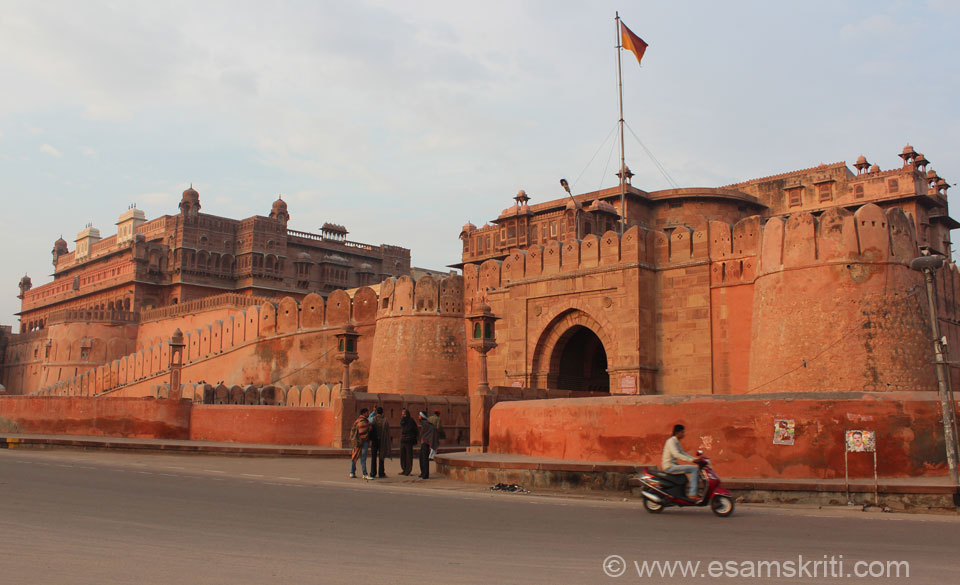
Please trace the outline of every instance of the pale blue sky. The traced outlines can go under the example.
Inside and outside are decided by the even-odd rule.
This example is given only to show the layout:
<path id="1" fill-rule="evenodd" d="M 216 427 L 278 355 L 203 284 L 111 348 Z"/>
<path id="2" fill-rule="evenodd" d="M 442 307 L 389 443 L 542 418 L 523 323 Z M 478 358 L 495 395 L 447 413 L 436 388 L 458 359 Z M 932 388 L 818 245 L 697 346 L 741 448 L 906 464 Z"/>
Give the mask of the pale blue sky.
<path id="1" fill-rule="evenodd" d="M 680 186 L 713 186 L 865 155 L 885 169 L 897 165 L 902 145 L 911 142 L 951 184 L 960 181 L 960 114 L 957 109 L 960 2 L 401 2 L 0 2 L 0 181 L 5 207 L 0 223 L 5 253 L 0 272 L 0 323 L 15 324 L 17 281 L 26 272 L 37 286 L 50 280 L 50 248 L 60 233 L 70 242 L 87 221 L 109 236 L 118 215 L 134 202 L 151 218 L 176 211 L 180 192 L 194 182 L 205 212 L 239 218 L 266 213 L 279 192 L 289 203 L 293 229 L 314 230 L 326 221 L 347 225 L 352 240 L 409 246 L 416 266 L 440 268 L 459 259 L 459 226 L 493 219 L 521 187 L 537 202 L 563 196 L 557 180 L 568 177 L 577 193 L 615 185 L 612 141 L 596 152 L 617 122 L 614 11 L 650 45 L 642 68 L 624 54 L 624 108 L 627 122 Z M 627 159 L 639 187 L 652 190 L 670 187 L 628 132 Z"/>

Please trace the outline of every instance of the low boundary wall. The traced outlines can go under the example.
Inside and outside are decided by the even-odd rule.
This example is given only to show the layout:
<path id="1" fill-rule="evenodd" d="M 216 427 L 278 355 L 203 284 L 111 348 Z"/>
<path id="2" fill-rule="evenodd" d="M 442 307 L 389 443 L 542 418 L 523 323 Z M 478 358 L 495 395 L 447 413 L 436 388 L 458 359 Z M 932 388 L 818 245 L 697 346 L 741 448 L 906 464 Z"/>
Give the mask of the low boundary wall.
<path id="1" fill-rule="evenodd" d="M 688 427 L 684 447 L 691 453 L 701 446 L 721 477 L 842 479 L 844 475 L 844 433 L 847 429 L 876 431 L 878 468 L 881 477 L 912 477 L 947 474 L 939 398 L 933 392 L 887 392 L 883 393 L 809 393 L 738 396 L 642 396 L 544 400 L 498 403 L 491 409 L 489 452 L 588 462 L 646 463 L 659 461 L 662 448 L 675 423 Z M 873 478 L 873 456 L 869 453 L 850 453 L 850 478 Z M 794 420 L 796 436 L 792 445 L 772 444 L 776 419 Z"/>
<path id="2" fill-rule="evenodd" d="M 106 400 L 80 397 L 7 396 L 0 398 L 0 419 L 5 419 L 6 426 L 14 425 L 18 432 L 44 434 L 103 436 L 140 438 L 189 439 L 191 402 L 165 401 L 134 398 L 121 398 Z"/>

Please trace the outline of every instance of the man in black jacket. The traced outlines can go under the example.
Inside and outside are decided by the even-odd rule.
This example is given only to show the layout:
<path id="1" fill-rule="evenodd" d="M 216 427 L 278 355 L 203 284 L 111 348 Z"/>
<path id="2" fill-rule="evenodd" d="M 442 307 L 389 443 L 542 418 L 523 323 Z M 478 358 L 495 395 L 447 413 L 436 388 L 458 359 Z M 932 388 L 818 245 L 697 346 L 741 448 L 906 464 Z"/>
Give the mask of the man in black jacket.
<path id="1" fill-rule="evenodd" d="M 412 473 L 413 453 L 413 449 L 419 435 L 419 428 L 407 409 L 403 409 L 400 421 L 400 461 L 402 470 L 400 475 L 408 476 Z"/>
<path id="2" fill-rule="evenodd" d="M 374 477 L 385 478 L 385 458 L 392 457 L 391 453 L 392 449 L 392 442 L 390 434 L 390 427 L 383 413 L 383 406 L 377 406 L 371 424 L 370 445 L 371 467 L 370 475 Z"/>
<path id="3" fill-rule="evenodd" d="M 420 430 L 420 450 L 419 454 L 420 474 L 420 479 L 429 479 L 430 465 L 430 453 L 438 447 L 438 435 L 436 427 L 429 421 L 425 412 L 421 411 L 419 415 L 421 425 Z"/>

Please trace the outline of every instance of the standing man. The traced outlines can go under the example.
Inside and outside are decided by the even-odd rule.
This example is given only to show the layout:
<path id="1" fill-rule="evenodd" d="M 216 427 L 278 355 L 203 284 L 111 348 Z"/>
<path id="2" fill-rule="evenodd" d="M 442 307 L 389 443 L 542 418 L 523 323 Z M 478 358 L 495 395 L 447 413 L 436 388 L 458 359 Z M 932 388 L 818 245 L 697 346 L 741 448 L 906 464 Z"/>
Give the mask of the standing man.
<path id="1" fill-rule="evenodd" d="M 437 448 L 438 442 L 436 427 L 429 421 L 425 412 L 419 411 L 419 417 L 421 422 L 420 433 L 420 450 L 419 454 L 420 474 L 420 479 L 429 479 L 430 455 L 431 451 Z"/>
<path id="2" fill-rule="evenodd" d="M 676 424 L 673 429 L 673 434 L 666 442 L 662 454 L 661 471 L 670 474 L 685 474 L 688 480 L 687 489 L 687 499 L 693 502 L 698 502 L 699 466 L 694 464 L 681 464 L 685 462 L 693 463 L 697 459 L 684 451 L 680 442 L 685 436 L 685 429 L 684 425 Z"/>
<path id="3" fill-rule="evenodd" d="M 400 475 L 409 476 L 412 471 L 413 449 L 419 435 L 419 428 L 407 409 L 403 409 L 400 421 L 400 455 L 401 471 Z"/>
<path id="4" fill-rule="evenodd" d="M 371 426 L 368 417 L 368 408 L 362 408 L 358 417 L 353 424 L 350 435 L 353 442 L 353 446 L 351 468 L 349 478 L 356 478 L 356 465 L 358 458 L 361 460 L 361 468 L 363 479 L 372 479 L 367 473 L 366 461 L 369 447 L 369 435 Z"/>
<path id="5" fill-rule="evenodd" d="M 383 406 L 378 406 L 375 410 L 375 414 L 373 418 L 370 439 L 371 466 L 370 473 L 373 477 L 385 478 L 385 458 L 392 457 L 392 439 L 390 435 L 390 427 L 383 413 Z"/>

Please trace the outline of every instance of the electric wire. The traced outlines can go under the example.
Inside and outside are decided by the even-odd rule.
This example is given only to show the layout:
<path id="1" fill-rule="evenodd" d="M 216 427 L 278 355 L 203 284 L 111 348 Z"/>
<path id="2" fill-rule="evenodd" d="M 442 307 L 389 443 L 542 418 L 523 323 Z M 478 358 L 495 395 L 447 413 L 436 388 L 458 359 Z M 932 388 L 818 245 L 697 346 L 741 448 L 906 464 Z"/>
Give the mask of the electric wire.
<path id="1" fill-rule="evenodd" d="M 594 154 L 576 178 L 571 184 L 571 186 L 576 186 L 579 181 L 596 158 L 596 157 L 609 140 L 616 130 L 617 124 L 615 123 L 613 127 L 598 147 Z"/>
<path id="2" fill-rule="evenodd" d="M 625 127 L 629 130 L 631 134 L 643 149 L 654 164 L 655 166 L 672 188 L 679 188 L 679 185 L 666 170 L 665 168 L 653 154 L 651 150 L 641 141 L 630 125 L 628 123 L 624 122 Z"/>

